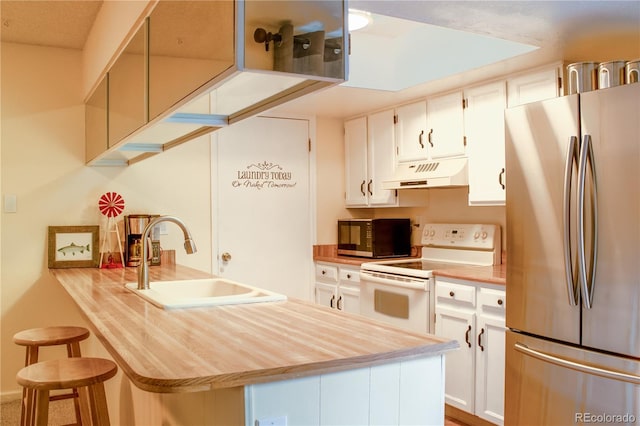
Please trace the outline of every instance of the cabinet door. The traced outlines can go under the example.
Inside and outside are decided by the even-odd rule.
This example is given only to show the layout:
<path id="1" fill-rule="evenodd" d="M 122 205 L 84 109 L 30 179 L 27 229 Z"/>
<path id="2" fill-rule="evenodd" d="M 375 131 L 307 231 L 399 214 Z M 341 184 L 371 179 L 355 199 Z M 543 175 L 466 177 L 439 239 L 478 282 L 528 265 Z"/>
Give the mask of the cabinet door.
<path id="1" fill-rule="evenodd" d="M 508 107 L 511 107 L 552 98 L 560 95 L 560 71 L 558 67 L 551 68 L 514 77 L 507 80 L 507 85 Z"/>
<path id="2" fill-rule="evenodd" d="M 370 206 L 383 206 L 395 205 L 397 201 L 396 190 L 382 189 L 382 182 L 389 179 L 393 176 L 395 165 L 395 147 L 394 114 L 394 110 L 389 110 L 370 115 L 368 118 L 368 171 L 367 192 Z"/>
<path id="3" fill-rule="evenodd" d="M 318 282 L 316 282 L 315 289 L 315 302 L 324 306 L 335 308 L 337 301 L 337 285 Z"/>
<path id="4" fill-rule="evenodd" d="M 146 57 L 147 23 L 145 22 L 130 41 L 109 71 L 108 96 L 108 145 L 112 147 L 148 122 L 147 99 L 147 74 Z"/>
<path id="5" fill-rule="evenodd" d="M 235 64 L 233 32 L 222 29 L 234 27 L 234 2 L 221 1 L 163 1 L 157 3 L 150 16 L 149 43 L 149 112 L 151 121 L 177 104 L 184 98 Z M 209 113 L 209 110 L 199 112 Z"/>
<path id="6" fill-rule="evenodd" d="M 446 354 L 445 371 L 445 402 L 467 412 L 474 413 L 475 379 L 474 375 L 475 367 L 475 334 L 474 329 L 475 313 L 469 310 L 455 309 L 436 305 L 436 335 L 438 336 L 457 340 L 460 344 L 460 349 Z"/>
<path id="7" fill-rule="evenodd" d="M 396 109 L 396 115 L 397 117 L 396 128 L 397 160 L 401 162 L 424 159 L 428 158 L 426 126 L 426 101 L 418 102 L 401 106 Z"/>
<path id="8" fill-rule="evenodd" d="M 340 310 L 347 312 L 359 314 L 360 312 L 360 291 L 359 287 L 351 286 L 342 286 L 342 284 L 339 288 L 338 295 L 336 303 L 336 307 Z"/>
<path id="9" fill-rule="evenodd" d="M 85 105 L 85 160 L 89 162 L 108 149 L 107 129 L 108 121 L 107 111 L 108 101 L 108 74 L 101 81 Z"/>
<path id="10" fill-rule="evenodd" d="M 464 138 L 464 124 L 462 99 L 462 91 L 446 95 L 427 99 L 427 116 L 426 141 L 431 158 L 438 158 L 463 155 L 465 153 Z"/>
<path id="11" fill-rule="evenodd" d="M 464 117 L 469 163 L 469 205 L 504 205 L 505 201 L 505 135 L 504 112 L 506 104 L 504 81 L 468 89 L 465 93 L 467 106 Z"/>
<path id="12" fill-rule="evenodd" d="M 504 317 L 481 315 L 477 317 L 476 379 L 475 411 L 477 416 L 496 424 L 503 424 L 504 418 L 504 390 L 505 368 L 505 322 Z"/>
<path id="13" fill-rule="evenodd" d="M 345 183 L 346 197 L 345 204 L 348 206 L 366 206 L 368 201 L 366 190 L 367 183 L 367 117 L 363 117 L 345 122 Z"/>

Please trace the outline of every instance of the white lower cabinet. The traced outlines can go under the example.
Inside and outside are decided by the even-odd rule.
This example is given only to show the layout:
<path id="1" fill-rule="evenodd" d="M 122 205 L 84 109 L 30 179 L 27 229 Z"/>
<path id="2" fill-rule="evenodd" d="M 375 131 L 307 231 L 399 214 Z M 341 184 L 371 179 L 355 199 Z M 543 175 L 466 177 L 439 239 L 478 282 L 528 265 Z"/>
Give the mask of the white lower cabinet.
<path id="1" fill-rule="evenodd" d="M 315 274 L 316 278 L 315 291 L 315 302 L 338 310 L 355 313 L 360 313 L 360 284 L 359 267 L 355 266 L 348 266 L 341 264 L 325 263 L 317 262 L 315 265 Z"/>
<path id="2" fill-rule="evenodd" d="M 436 300 L 435 304 L 436 322 L 435 327 L 436 335 L 457 340 L 460 345 L 460 350 L 448 353 L 446 357 L 445 390 L 445 403 L 496 424 L 503 424 L 504 412 L 505 334 L 505 313 L 506 301 L 504 287 L 495 285 L 455 279 L 436 277 Z"/>

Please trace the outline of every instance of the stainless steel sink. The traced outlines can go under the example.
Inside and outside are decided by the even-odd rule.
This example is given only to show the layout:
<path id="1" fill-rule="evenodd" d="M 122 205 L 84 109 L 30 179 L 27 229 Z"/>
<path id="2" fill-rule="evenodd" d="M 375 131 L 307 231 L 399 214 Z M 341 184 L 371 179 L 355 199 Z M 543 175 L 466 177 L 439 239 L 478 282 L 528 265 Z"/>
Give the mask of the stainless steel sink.
<path id="1" fill-rule="evenodd" d="M 286 296 L 273 292 L 220 278 L 209 278 L 205 279 L 199 279 L 168 281 L 153 281 L 149 283 L 149 289 L 139 290 L 137 282 L 124 284 L 126 288 L 154 305 L 165 309 L 199 307 L 281 301 L 286 300 Z"/>

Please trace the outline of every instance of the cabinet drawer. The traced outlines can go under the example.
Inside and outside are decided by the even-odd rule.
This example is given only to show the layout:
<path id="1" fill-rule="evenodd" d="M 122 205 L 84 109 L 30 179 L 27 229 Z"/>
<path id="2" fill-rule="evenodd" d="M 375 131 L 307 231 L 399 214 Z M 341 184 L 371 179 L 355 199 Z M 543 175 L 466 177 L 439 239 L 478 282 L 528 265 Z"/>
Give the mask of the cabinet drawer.
<path id="1" fill-rule="evenodd" d="M 506 296 L 505 291 L 493 289 L 483 288 L 479 289 L 478 301 L 479 305 L 483 311 L 489 311 L 497 313 L 504 315 L 506 307 Z"/>
<path id="2" fill-rule="evenodd" d="M 448 282 L 438 282 L 436 279 L 436 302 L 439 303 L 446 304 L 463 305 L 471 307 L 475 307 L 476 304 L 475 297 L 476 290 L 474 286 L 469 286 L 460 284 L 456 284 Z"/>
<path id="3" fill-rule="evenodd" d="M 337 283 L 338 279 L 338 268 L 334 266 L 323 265 L 318 263 L 316 266 L 316 277 L 323 280 Z"/>
<path id="4" fill-rule="evenodd" d="M 339 272 L 339 278 L 341 283 L 352 283 L 359 284 L 360 280 L 359 271 L 357 270 L 347 269 L 343 269 L 341 268 Z"/>

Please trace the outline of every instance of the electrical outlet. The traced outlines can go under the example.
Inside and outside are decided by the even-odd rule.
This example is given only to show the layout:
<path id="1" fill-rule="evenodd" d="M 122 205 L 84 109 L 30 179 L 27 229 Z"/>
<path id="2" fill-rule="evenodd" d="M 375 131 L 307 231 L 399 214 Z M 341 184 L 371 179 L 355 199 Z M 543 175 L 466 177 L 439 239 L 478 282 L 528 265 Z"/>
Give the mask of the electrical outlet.
<path id="1" fill-rule="evenodd" d="M 255 422 L 255 426 L 287 426 L 287 416 L 278 416 L 280 417 L 265 418 L 261 419 L 257 419 Z"/>
<path id="2" fill-rule="evenodd" d="M 414 221 L 414 227 L 420 229 L 423 227 L 425 220 L 424 216 L 417 216 Z"/>
<path id="3" fill-rule="evenodd" d="M 159 235 L 168 235 L 167 225 L 166 222 L 162 222 L 158 224 L 159 231 Z"/>

